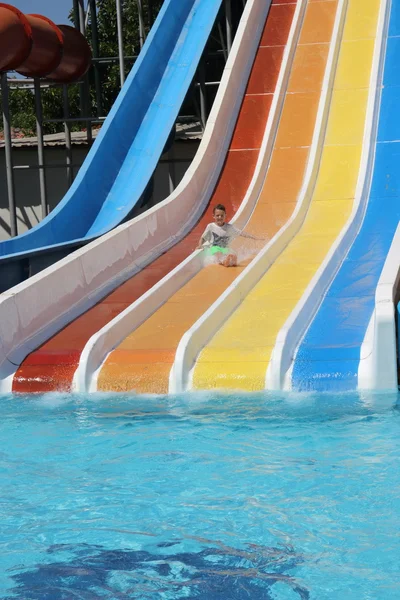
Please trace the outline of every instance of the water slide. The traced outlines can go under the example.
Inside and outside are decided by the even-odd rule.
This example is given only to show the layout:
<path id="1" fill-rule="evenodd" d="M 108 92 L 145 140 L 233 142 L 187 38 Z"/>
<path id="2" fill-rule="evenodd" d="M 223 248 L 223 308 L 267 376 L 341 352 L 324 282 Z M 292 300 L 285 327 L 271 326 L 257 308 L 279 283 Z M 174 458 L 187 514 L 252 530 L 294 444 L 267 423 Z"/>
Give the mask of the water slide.
<path id="1" fill-rule="evenodd" d="M 224 387 L 254 389 L 283 387 L 282 359 L 277 361 L 276 355 L 280 353 L 279 335 L 310 284 L 345 225 L 351 213 L 358 189 L 364 185 L 365 173 L 361 168 L 363 156 L 371 136 L 371 125 L 367 117 L 368 99 L 371 92 L 374 97 L 376 84 L 374 57 L 381 51 L 384 8 L 379 0 L 349 0 L 334 82 L 327 127 L 317 179 L 311 192 L 306 214 L 298 222 L 300 226 L 293 237 L 285 240 L 285 248 L 266 273 L 246 295 L 239 307 L 219 328 L 198 356 L 189 381 L 192 388 Z M 323 327 L 332 329 L 331 317 L 326 315 Z M 324 289 L 315 285 L 319 302 Z M 242 290 L 247 281 L 243 278 Z M 277 370 L 276 361 L 281 366 Z M 302 209 L 299 205 L 299 216 Z"/>
<path id="2" fill-rule="evenodd" d="M 226 270 L 214 265 L 205 267 L 199 252 L 189 253 L 210 216 L 209 207 L 193 231 L 146 269 L 140 264 L 140 272 L 94 309 L 93 325 L 80 337 L 86 315 L 71 324 L 71 335 L 80 341 L 75 347 L 57 336 L 31 354 L 11 381 L 14 391 L 71 388 L 72 377 L 75 389 L 160 392 L 210 388 L 238 388 L 250 390 L 283 387 L 296 372 L 296 362 L 292 371 L 294 351 L 331 282 L 374 198 L 374 183 L 378 172 L 379 144 L 395 141 L 396 130 L 378 140 L 371 194 L 368 194 L 375 151 L 376 120 L 386 36 L 385 26 L 389 4 L 386 0 L 311 0 L 273 4 L 272 11 L 293 9 L 285 50 L 278 61 L 257 62 L 265 50 L 277 56 L 284 43 L 266 44 L 268 21 L 264 32 L 220 180 L 207 202 L 227 201 L 237 191 L 229 210 L 235 224 L 268 239 L 263 248 L 240 243 L 241 267 Z M 382 231 L 381 242 L 375 243 L 381 226 L 375 210 L 375 233 L 364 247 L 366 257 L 379 247 L 381 267 L 375 275 L 375 288 L 399 219 L 391 212 L 392 230 Z M 395 102 L 396 33 L 393 8 L 384 83 L 389 86 L 386 115 Z M 257 82 L 265 64 L 275 63 L 275 92 L 250 89 Z M 262 111 L 264 120 L 262 141 L 255 134 L 263 119 L 255 120 L 254 97 L 266 96 Z M 396 203 L 396 178 L 393 170 L 382 195 Z M 361 343 L 368 344 L 375 298 L 371 293 L 369 314 Z M 21 353 L 26 355 L 29 344 L 22 349 L 14 342 L 14 372 Z M 277 20 L 270 20 L 270 35 L 283 35 Z M 333 319 L 333 306 L 320 322 L 319 330 Z M 334 325 L 338 338 L 347 330 L 343 320 Z M 359 262 L 360 272 L 373 266 L 370 261 Z M 364 296 L 357 293 L 352 298 L 363 306 Z M 98 251 L 107 239 L 89 246 Z M 312 374 L 303 389 L 313 389 Z M 382 162 L 381 176 L 388 171 L 388 163 Z M 343 348 L 353 343 L 351 330 Z M 235 152 L 242 153 L 243 163 L 236 162 Z M 336 374 L 326 378 L 330 390 Z M 255 147 L 249 147 L 248 129 Z M 270 72 L 263 81 L 271 85 Z M 248 127 L 249 119 L 254 119 L 255 127 Z M 291 71 L 285 84 L 285 71 Z M 136 281 L 144 285 L 136 289 Z M 67 358 L 60 362 L 63 352 Z"/>
<path id="3" fill-rule="evenodd" d="M 294 44 L 287 48 L 281 42 L 288 33 L 295 13 L 297 26 L 291 36 L 298 30 L 302 12 L 295 4 L 271 6 L 263 0 L 248 0 L 234 42 L 198 153 L 180 185 L 169 198 L 138 217 L 109 233 L 13 288 L 0 296 L 0 378 L 2 390 L 31 391 L 54 389 L 70 389 L 73 375 L 83 347 L 90 336 L 144 292 L 160 283 L 159 289 L 164 290 L 163 275 L 189 255 L 187 275 L 199 264 L 199 252 L 191 254 L 205 221 L 199 222 L 208 209 L 211 197 L 218 193 L 225 202 L 227 193 L 231 195 L 232 212 L 238 207 L 257 159 L 258 151 L 250 148 L 257 142 L 257 126 L 268 118 L 267 129 L 274 131 L 282 102 L 281 90 L 287 81 Z M 81 319 L 71 322 L 126 281 L 124 285 Z M 31 353 L 28 359 L 14 378 L 15 369 Z M 272 43 L 268 46 L 260 45 L 261 35 Z M 235 146 L 228 150 L 234 129 Z M 278 71 L 282 58 L 287 68 Z M 65 327 L 61 334 L 40 346 Z M 151 310 L 152 302 L 145 303 L 146 310 Z M 248 92 L 242 103 L 246 85 Z M 218 192 L 214 189 L 219 177 Z M 249 202 L 247 212 L 253 208 Z M 263 34 L 267 14 L 268 21 Z M 241 117 L 237 123 L 239 109 Z"/>
<path id="4" fill-rule="evenodd" d="M 371 166 L 372 180 L 362 199 L 361 205 L 349 226 L 349 231 L 352 235 L 352 243 L 328 289 L 322 302 L 298 349 L 290 384 L 297 389 L 327 390 L 378 389 L 397 389 L 397 375 L 394 308 L 394 300 L 398 299 L 399 243 L 395 243 L 394 238 L 400 218 L 400 189 L 399 184 L 400 132 L 398 112 L 400 83 L 399 65 L 400 55 L 400 12 L 398 3 L 383 2 L 382 10 L 388 14 L 388 35 L 383 77 L 383 87 L 378 87 L 380 97 L 377 102 L 377 130 L 371 152 L 375 159 Z M 329 329 L 325 325 L 329 319 Z"/>
<path id="5" fill-rule="evenodd" d="M 4 74 L 12 69 L 27 77 L 38 77 L 49 81 L 68 84 L 78 81 L 85 75 L 90 66 L 92 60 L 90 47 L 82 34 L 75 28 L 65 25 L 58 25 L 42 15 L 34 14 L 25 14 L 13 6 L 0 1 L 0 71 Z"/>
<path id="6" fill-rule="evenodd" d="M 291 72 L 284 96 L 284 101 L 278 128 L 274 136 L 271 156 L 263 156 L 265 144 L 261 144 L 260 159 L 268 163 L 268 169 L 255 192 L 255 207 L 245 225 L 245 231 L 270 239 L 269 245 L 275 247 L 274 240 L 296 210 L 298 194 L 308 188 L 307 181 L 315 176 L 318 169 L 318 159 L 326 121 L 327 109 L 344 20 L 346 3 L 328 0 L 321 2 L 306 2 L 302 5 L 306 9 L 294 48 L 294 54 Z M 239 282 L 251 268 L 251 259 L 260 248 L 250 241 L 247 246 L 240 241 L 241 267 L 227 270 L 215 265 L 203 267 L 183 285 L 176 285 L 176 291 L 168 296 L 163 304 L 145 320 L 139 318 L 141 303 L 135 304 L 100 331 L 87 343 L 78 372 L 86 375 L 86 389 L 111 390 L 135 390 L 139 392 L 153 392 L 178 391 L 185 386 L 178 384 L 180 367 L 177 363 L 186 334 L 195 328 L 186 347 L 187 355 L 192 356 L 193 342 L 201 344 L 195 327 L 204 315 L 211 315 L 212 326 L 216 325 L 214 306 L 223 304 L 223 320 L 228 315 L 232 305 L 224 305 L 225 294 L 233 289 L 242 300 Z M 216 364 L 216 355 L 211 360 L 222 376 L 213 374 L 208 381 L 210 387 L 221 387 L 221 379 L 225 378 L 228 387 L 241 387 L 237 380 L 228 381 L 227 372 L 232 349 L 225 348 L 221 354 L 221 363 Z M 243 200 L 239 213 L 246 205 L 246 197 L 252 193 L 252 181 Z M 178 280 L 180 270 L 170 274 L 170 281 Z M 238 367 L 240 378 L 245 366 L 242 362 Z M 253 389 L 254 381 L 250 380 L 248 389 Z M 272 253 L 267 259 L 271 262 L 275 258 Z M 186 365 L 190 369 L 190 361 L 182 360 Z M 132 332 L 126 337 L 128 327 Z M 238 223 L 237 214 L 234 223 Z M 248 253 L 249 258 L 242 257 Z"/>
<path id="7" fill-rule="evenodd" d="M 130 74 L 73 184 L 64 198 L 47 218 L 28 232 L 0 243 L 0 292 L 26 279 L 27 273 L 34 274 L 78 247 L 104 234 L 124 221 L 138 203 L 149 182 L 171 132 L 221 5 L 221 0 L 165 0 L 156 21 Z"/>

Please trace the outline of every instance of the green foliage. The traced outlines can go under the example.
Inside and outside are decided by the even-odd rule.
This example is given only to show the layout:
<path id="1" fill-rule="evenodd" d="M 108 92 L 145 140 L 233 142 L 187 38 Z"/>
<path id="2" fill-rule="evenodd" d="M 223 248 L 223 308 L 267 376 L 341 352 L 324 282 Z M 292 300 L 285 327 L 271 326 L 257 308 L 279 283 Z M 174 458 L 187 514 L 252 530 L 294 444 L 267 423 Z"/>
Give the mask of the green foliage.
<path id="1" fill-rule="evenodd" d="M 17 137 L 36 135 L 35 97 L 32 89 L 18 87 L 11 84 L 9 94 L 9 99 L 11 126 L 14 130 L 17 130 Z M 41 96 L 43 116 L 44 120 L 63 119 L 63 99 L 61 87 L 49 87 L 41 89 Z M 79 116 L 79 94 L 77 85 L 71 85 L 68 89 L 70 115 Z M 44 133 L 54 133 L 62 129 L 62 124 L 58 123 L 45 123 L 43 125 Z M 77 123 L 74 128 L 76 130 L 82 128 Z M 0 98 L 0 110 L 2 110 L 1 96 Z"/>
<path id="2" fill-rule="evenodd" d="M 35 103 L 33 91 L 24 90 L 20 88 L 15 88 L 9 91 L 9 98 L 11 121 L 11 126 L 15 128 L 19 128 L 22 132 L 30 134 L 36 128 L 35 113 Z"/>
<path id="3" fill-rule="evenodd" d="M 115 0 L 97 0 L 98 12 L 97 20 L 99 41 L 99 56 L 118 57 L 117 24 L 117 13 Z M 126 57 L 138 56 L 140 50 L 139 19 L 138 6 L 136 0 L 122 0 L 122 21 L 124 53 Z M 107 114 L 116 98 L 120 88 L 120 76 L 118 59 L 111 64 L 103 66 L 100 73 L 102 84 L 102 110 Z M 143 14 L 145 21 L 145 36 L 150 28 L 150 17 L 148 0 L 142 0 Z M 151 13 L 155 18 L 164 0 L 151 0 Z M 134 61 L 133 59 L 125 63 L 125 76 L 129 73 Z M 92 33 L 90 24 L 87 34 L 90 40 Z"/>

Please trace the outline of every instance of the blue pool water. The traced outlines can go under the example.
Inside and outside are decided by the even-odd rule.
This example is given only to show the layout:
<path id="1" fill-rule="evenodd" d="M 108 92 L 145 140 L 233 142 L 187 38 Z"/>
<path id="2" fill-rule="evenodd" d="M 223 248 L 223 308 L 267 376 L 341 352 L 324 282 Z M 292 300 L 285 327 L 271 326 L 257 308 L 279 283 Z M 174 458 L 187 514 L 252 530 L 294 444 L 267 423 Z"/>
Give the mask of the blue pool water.
<path id="1" fill-rule="evenodd" d="M 6 396 L 1 398 L 0 433 L 0 598 L 29 600 L 122 599 L 182 599 L 383 600 L 400 598 L 400 571 L 398 565 L 400 546 L 400 416 L 396 395 L 231 395 L 201 394 L 176 397 L 92 396 L 49 395 L 35 398 Z"/>

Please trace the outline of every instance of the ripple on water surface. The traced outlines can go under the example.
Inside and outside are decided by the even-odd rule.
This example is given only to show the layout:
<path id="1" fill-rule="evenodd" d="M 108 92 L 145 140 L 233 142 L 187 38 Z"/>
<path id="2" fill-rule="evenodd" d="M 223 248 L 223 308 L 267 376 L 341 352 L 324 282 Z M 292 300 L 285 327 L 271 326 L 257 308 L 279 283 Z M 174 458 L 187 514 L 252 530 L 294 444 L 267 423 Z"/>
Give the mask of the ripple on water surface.
<path id="1" fill-rule="evenodd" d="M 400 471 L 398 467 L 400 420 L 396 395 L 238 394 L 198 394 L 171 397 L 112 395 L 83 396 L 56 394 L 32 397 L 2 396 L 0 423 L 0 549 L 1 555 L 0 598 L 32 600 L 58 600 L 108 598 L 201 599 L 374 599 L 400 598 L 400 577 L 398 573 L 400 510 Z"/>

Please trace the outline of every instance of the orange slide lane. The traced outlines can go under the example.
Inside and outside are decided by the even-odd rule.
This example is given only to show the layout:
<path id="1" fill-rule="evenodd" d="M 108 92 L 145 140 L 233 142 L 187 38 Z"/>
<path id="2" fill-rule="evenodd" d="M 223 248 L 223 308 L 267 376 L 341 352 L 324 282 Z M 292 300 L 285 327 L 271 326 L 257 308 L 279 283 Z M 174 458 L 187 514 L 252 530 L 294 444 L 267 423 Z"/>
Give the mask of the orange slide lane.
<path id="1" fill-rule="evenodd" d="M 337 0 L 309 0 L 297 49 L 269 169 L 261 196 L 245 231 L 270 239 L 285 223 L 293 212 L 303 179 L 315 125 L 318 107 L 337 8 Z M 243 270 L 248 260 L 241 260 L 241 266 L 230 269 L 215 265 L 204 268 L 175 294 L 146 321 L 122 342 L 108 357 L 99 374 L 97 388 L 104 391 L 125 391 L 132 390 L 145 393 L 164 393 L 168 391 L 169 375 L 181 337 L 221 294 Z M 254 242 L 240 240 L 240 249 L 249 254 L 253 245 L 253 256 L 256 252 Z M 220 198 L 226 202 L 237 182 L 232 181 L 226 196 Z"/>
<path id="2" fill-rule="evenodd" d="M 70 391 L 74 373 L 78 365 L 81 353 L 90 337 L 142 295 L 187 257 L 194 249 L 203 230 L 212 217 L 212 208 L 215 203 L 224 202 L 229 215 L 233 215 L 241 204 L 254 172 L 280 69 L 282 58 L 297 2 L 286 3 L 281 1 L 278 5 L 273 2 L 267 18 L 231 143 L 219 180 L 208 206 L 199 222 L 186 237 L 88 311 L 79 317 L 25 358 L 14 376 L 12 388 L 14 392 L 29 392 Z"/>

